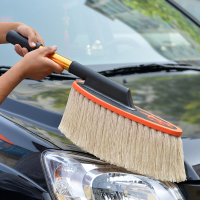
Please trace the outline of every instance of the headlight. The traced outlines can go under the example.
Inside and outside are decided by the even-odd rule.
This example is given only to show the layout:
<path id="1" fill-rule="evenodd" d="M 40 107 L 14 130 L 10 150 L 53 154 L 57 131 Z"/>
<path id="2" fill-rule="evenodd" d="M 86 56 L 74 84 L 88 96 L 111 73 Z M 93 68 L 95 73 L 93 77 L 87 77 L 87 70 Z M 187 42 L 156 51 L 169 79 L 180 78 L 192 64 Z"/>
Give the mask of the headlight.
<path id="1" fill-rule="evenodd" d="M 52 198 L 58 200 L 72 200 L 70 199 L 79 200 L 118 200 L 181 200 L 185 199 L 176 185 L 170 182 L 161 182 L 144 176 L 133 174 L 123 169 L 92 158 L 79 155 L 68 154 L 67 152 L 61 151 L 45 151 L 42 156 L 42 162 L 46 180 L 51 194 Z"/>

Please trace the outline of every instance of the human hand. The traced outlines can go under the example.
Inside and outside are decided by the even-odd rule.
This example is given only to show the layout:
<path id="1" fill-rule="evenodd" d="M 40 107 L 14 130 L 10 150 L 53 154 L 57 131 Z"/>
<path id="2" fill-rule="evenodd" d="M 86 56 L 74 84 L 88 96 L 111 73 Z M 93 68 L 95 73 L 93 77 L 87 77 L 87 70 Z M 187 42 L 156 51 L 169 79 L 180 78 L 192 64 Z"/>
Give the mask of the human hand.
<path id="1" fill-rule="evenodd" d="M 21 60 L 17 66 L 20 71 L 22 78 L 22 79 L 29 78 L 37 80 L 41 80 L 47 76 L 54 72 L 58 73 L 62 73 L 64 69 L 59 65 L 50 59 L 46 57 L 48 55 L 54 53 L 57 49 L 56 45 L 51 47 L 45 47 L 32 51 L 27 54 L 25 54 L 24 58 Z"/>
<path id="2" fill-rule="evenodd" d="M 45 47 L 44 42 L 41 36 L 32 28 L 24 24 L 23 24 L 19 26 L 18 25 L 17 32 L 19 33 L 25 37 L 29 38 L 28 39 L 29 46 L 33 48 L 36 46 L 36 42 L 38 42 L 42 44 Z M 23 48 L 18 44 L 15 45 L 15 50 L 19 55 L 23 57 L 24 56 L 28 53 L 28 50 L 25 48 Z"/>

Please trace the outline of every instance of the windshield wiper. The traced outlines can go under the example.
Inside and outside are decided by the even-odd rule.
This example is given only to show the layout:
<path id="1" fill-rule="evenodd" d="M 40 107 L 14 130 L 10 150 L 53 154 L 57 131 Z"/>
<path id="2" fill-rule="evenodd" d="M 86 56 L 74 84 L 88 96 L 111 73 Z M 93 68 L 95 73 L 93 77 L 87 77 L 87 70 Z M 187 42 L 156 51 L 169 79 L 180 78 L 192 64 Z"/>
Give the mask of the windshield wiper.
<path id="1" fill-rule="evenodd" d="M 64 73 L 58 74 L 54 72 L 55 73 L 53 73 L 50 75 L 44 78 L 44 80 L 51 80 L 49 81 L 58 80 L 73 80 L 80 79 L 80 78 L 75 76 L 72 74 L 68 74 Z"/>
<path id="2" fill-rule="evenodd" d="M 120 75 L 140 74 L 144 73 L 148 73 L 164 71 L 170 72 L 175 71 L 179 72 L 189 70 L 200 71 L 200 66 L 195 66 L 187 64 L 182 63 L 170 64 L 165 64 L 154 63 L 150 64 L 141 64 L 125 67 L 118 68 L 109 70 L 101 71 L 97 72 L 107 77 L 110 77 Z M 59 74 L 55 73 L 52 73 L 52 74 L 44 78 L 43 80 L 51 80 L 49 81 L 58 80 L 73 80 L 80 79 L 80 78 L 75 76 L 72 74 L 63 73 Z M 9 66 L 0 66 L 0 76 L 6 72 L 12 67 Z"/>
<path id="3" fill-rule="evenodd" d="M 55 73 L 52 73 L 52 74 L 44 78 L 43 80 L 51 80 L 49 81 L 58 80 L 74 80 L 79 79 L 79 78 L 71 74 L 63 73 L 59 74 Z M 9 66 L 0 66 L 0 76 L 7 72 L 11 67 Z M 32 79 L 26 78 L 30 80 Z"/>
<path id="4" fill-rule="evenodd" d="M 0 77 L 2 75 L 10 69 L 12 67 L 6 66 L 0 66 Z"/>
<path id="5" fill-rule="evenodd" d="M 144 73 L 148 73 L 164 71 L 170 72 L 171 71 L 175 71 L 179 72 L 183 71 L 190 70 L 200 71 L 200 66 L 194 66 L 192 65 L 179 63 L 175 64 L 163 64 L 154 63 L 150 64 L 141 64 L 135 65 L 128 67 L 117 68 L 112 70 L 99 71 L 99 73 L 107 77 L 110 77 L 118 75 L 128 75 L 137 73 L 139 74 Z"/>

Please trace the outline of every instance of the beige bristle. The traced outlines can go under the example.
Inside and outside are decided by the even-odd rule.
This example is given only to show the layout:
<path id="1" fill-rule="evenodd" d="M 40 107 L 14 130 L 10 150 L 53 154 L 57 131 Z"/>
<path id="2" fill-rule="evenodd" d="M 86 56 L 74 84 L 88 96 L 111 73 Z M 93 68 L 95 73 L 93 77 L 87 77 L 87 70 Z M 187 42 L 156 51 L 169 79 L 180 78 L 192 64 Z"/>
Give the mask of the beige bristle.
<path id="1" fill-rule="evenodd" d="M 111 111 L 107 109 L 106 111 L 106 115 L 104 127 L 102 137 L 102 141 L 101 150 L 100 157 L 105 156 L 105 159 L 108 160 L 110 156 L 109 154 L 110 148 L 110 143 L 112 143 L 110 136 L 111 132 L 110 131 L 110 124 L 109 120 L 113 119 L 112 118 L 112 113 Z M 106 151 L 106 155 L 105 153 Z"/>
<path id="2" fill-rule="evenodd" d="M 175 169 L 176 165 L 174 168 L 174 163 L 176 163 L 176 159 L 173 157 L 175 156 L 174 152 L 177 150 L 175 140 L 176 142 L 175 137 L 170 137 L 170 144 L 174 144 L 172 145 L 170 145 L 170 151 L 171 149 L 170 156 L 170 167 L 171 167 L 170 171 L 176 172 Z M 171 173 L 170 176 L 171 174 L 171 179 L 173 183 L 175 180 L 175 173 Z"/>
<path id="3" fill-rule="evenodd" d="M 85 128 L 83 134 L 87 135 L 86 136 L 85 139 L 86 140 L 82 142 L 85 144 L 85 147 L 89 147 L 89 144 L 90 140 L 89 140 L 93 134 L 92 134 L 94 130 L 92 124 L 93 126 L 93 119 L 95 118 L 93 118 L 95 110 L 95 103 L 93 101 L 89 101 L 88 104 L 87 120 L 86 124 L 90 124 L 89 126 L 85 126 Z"/>
<path id="4" fill-rule="evenodd" d="M 114 160 L 113 164 L 120 165 L 121 158 L 122 148 L 122 141 L 124 126 L 124 117 L 120 115 L 119 116 L 116 129 L 115 130 L 115 142 L 113 151 L 115 151 L 114 158 L 115 156 L 115 162 Z"/>
<path id="5" fill-rule="evenodd" d="M 76 101 L 72 102 L 74 101 L 71 102 L 73 115 L 73 119 L 71 119 L 68 121 L 65 122 L 68 123 L 68 126 L 71 127 L 70 132 L 71 136 L 70 138 L 72 141 L 76 141 L 76 144 L 78 141 L 76 140 L 78 140 L 80 136 L 79 131 L 82 127 L 81 128 L 81 123 L 83 118 L 84 110 L 82 109 L 83 107 L 83 102 L 84 96 L 78 93 L 77 91 L 76 90 L 77 95 L 74 97 L 77 98 Z M 72 125 L 69 125 L 69 121 L 70 123 Z M 72 105 L 75 104 L 75 106 Z M 69 112 L 70 114 L 70 111 Z"/>
<path id="6" fill-rule="evenodd" d="M 151 149 L 149 147 L 151 146 L 149 145 L 148 144 L 150 140 L 150 131 L 149 127 L 145 126 L 144 125 L 144 130 L 143 134 L 144 132 L 143 143 L 143 148 L 142 163 L 142 167 L 144 171 L 141 173 L 149 174 L 149 163 L 151 162 L 150 157 Z"/>
<path id="7" fill-rule="evenodd" d="M 92 133 L 95 134 L 96 134 L 96 139 L 94 148 L 93 152 L 95 152 L 92 154 L 96 155 L 96 156 L 101 158 L 100 156 L 101 152 L 101 148 L 100 150 L 102 143 L 102 138 L 104 126 L 106 114 L 106 109 L 104 107 L 100 107 L 100 114 L 101 115 L 97 116 L 99 120 L 98 119 L 97 129 L 96 133 Z"/>
<path id="8" fill-rule="evenodd" d="M 170 176 L 169 172 L 170 158 L 170 136 L 167 134 L 163 134 L 163 149 L 164 147 L 163 152 L 163 159 L 162 172 L 162 176 L 170 177 L 168 176 Z"/>
<path id="9" fill-rule="evenodd" d="M 183 154 L 182 141 L 180 136 L 178 139 L 178 164 L 177 162 L 178 166 L 185 166 L 184 165 L 184 159 L 183 155 L 185 154 Z M 180 171 L 179 174 L 179 178 L 177 182 L 181 182 L 182 180 L 186 179 L 185 171 L 186 170 L 182 167 L 178 170 Z"/>
<path id="10" fill-rule="evenodd" d="M 78 124 L 77 130 L 75 132 L 76 138 L 77 136 L 76 141 L 78 142 L 76 142 L 79 147 L 80 145 L 85 149 L 86 146 L 85 146 L 87 138 L 86 137 L 87 130 L 89 130 L 91 124 L 87 122 L 88 113 L 90 109 L 88 109 L 89 99 L 85 97 L 84 97 L 82 105 L 83 105 L 82 109 L 80 111 L 80 119 L 77 124 Z M 79 133 L 81 132 L 82 134 L 80 135 Z M 84 111 L 88 110 L 87 111 L 87 112 Z"/>
<path id="11" fill-rule="evenodd" d="M 104 156 L 106 157 L 108 152 L 109 146 L 109 135 L 107 134 L 109 130 L 108 131 L 109 127 L 109 119 L 111 118 L 112 112 L 109 110 L 105 110 L 105 119 L 102 132 L 101 137 L 100 143 L 101 141 L 101 143 L 99 147 L 99 157 L 102 158 L 100 157 Z"/>
<path id="12" fill-rule="evenodd" d="M 91 117 L 93 118 L 91 123 L 91 127 L 90 138 L 87 140 L 89 140 L 88 143 L 89 141 L 87 148 L 88 152 L 95 154 L 94 153 L 95 145 L 97 141 L 96 138 L 96 134 L 93 134 L 97 132 L 98 126 L 97 126 L 99 121 L 99 117 L 93 117 L 95 116 L 99 116 L 100 114 L 100 110 L 101 106 L 97 104 L 95 104 L 94 109 L 94 115 Z"/>
<path id="13" fill-rule="evenodd" d="M 77 108 L 76 110 L 77 104 L 78 99 L 79 101 L 79 97 L 80 93 L 79 93 L 74 89 L 72 88 L 70 92 L 68 100 L 67 105 L 71 105 L 70 106 L 66 106 L 64 114 L 61 122 L 59 128 L 61 132 L 65 132 L 66 137 L 71 138 L 71 134 L 73 134 L 73 127 L 74 127 L 73 123 L 68 123 L 69 121 L 73 121 L 75 117 L 75 116 L 77 113 Z M 70 112 L 70 115 L 66 114 Z M 67 124 L 67 126 L 64 125 Z"/>
<path id="14" fill-rule="evenodd" d="M 127 118 L 125 118 L 124 123 L 124 128 L 122 138 L 122 155 L 120 163 L 121 166 L 126 167 L 126 160 L 129 159 L 130 153 L 130 148 L 127 147 L 131 145 L 130 141 L 131 143 L 130 139 L 131 129 L 131 120 L 130 120 Z"/>
<path id="15" fill-rule="evenodd" d="M 62 120 L 59 126 L 60 131 L 74 143 L 85 150 L 106 161 L 119 166 L 124 167 L 132 172 L 148 176 L 159 180 L 177 182 L 185 181 L 186 177 L 185 173 L 182 143 L 181 138 L 166 134 L 133 121 L 115 113 L 93 102 L 72 88 Z"/>
<path id="16" fill-rule="evenodd" d="M 137 134 L 136 138 L 135 149 L 136 150 L 135 155 L 132 159 L 135 159 L 135 171 L 138 173 L 140 173 L 140 171 L 143 171 L 142 166 L 143 146 L 143 137 L 144 135 L 143 130 L 143 126 L 142 124 L 138 124 L 137 122 L 138 129 L 136 133 Z M 133 148 L 135 147 L 130 147 Z"/>
<path id="17" fill-rule="evenodd" d="M 162 166 L 163 162 L 162 164 L 163 159 L 162 161 L 163 151 L 163 134 L 159 131 L 156 132 L 156 138 L 155 136 L 156 142 L 156 153 L 155 168 L 155 178 L 158 179 L 159 179 L 159 177 L 162 171 Z"/>
<path id="18" fill-rule="evenodd" d="M 127 150 L 128 149 L 130 153 L 131 154 L 127 155 L 127 160 L 125 160 L 125 168 L 127 168 L 127 169 L 132 171 L 134 170 L 136 165 L 138 164 L 134 162 L 136 161 L 135 160 L 136 148 L 132 148 L 135 147 L 136 147 L 137 139 L 137 135 L 138 127 L 136 122 L 135 121 L 131 121 L 131 126 L 130 133 L 129 142 L 127 146 Z M 134 159 L 129 159 L 132 158 Z"/>
<path id="19" fill-rule="evenodd" d="M 114 153 L 113 148 L 115 140 L 114 134 L 116 133 L 112 130 L 115 130 L 116 129 L 119 115 L 115 114 L 117 113 L 112 112 L 111 118 L 108 124 L 108 130 L 107 134 L 109 135 L 108 148 L 107 153 L 105 159 L 106 161 L 111 162 L 114 155 L 112 154 Z"/>

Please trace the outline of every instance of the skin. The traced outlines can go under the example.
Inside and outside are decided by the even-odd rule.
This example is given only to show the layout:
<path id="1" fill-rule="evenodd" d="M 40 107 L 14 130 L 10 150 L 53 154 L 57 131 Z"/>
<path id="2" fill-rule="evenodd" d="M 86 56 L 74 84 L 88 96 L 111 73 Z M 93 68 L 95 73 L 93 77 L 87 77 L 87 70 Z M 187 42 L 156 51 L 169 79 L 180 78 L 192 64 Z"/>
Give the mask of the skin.
<path id="1" fill-rule="evenodd" d="M 4 74 L 0 78 L 0 105 L 10 93 L 22 80 L 26 78 L 30 78 L 36 80 L 41 80 L 47 76 L 54 72 L 58 73 L 62 73 L 63 69 L 62 67 L 45 56 L 53 53 L 57 50 L 57 46 L 48 47 L 44 47 L 33 51 L 28 53 L 28 51 L 26 48 L 22 48 L 19 44 L 15 44 L 15 51 L 21 56 L 23 56 L 23 58 Z M 35 30 L 28 26 L 24 24 L 16 22 L 0 22 L 0 44 L 7 43 L 6 39 L 6 35 L 9 30 L 14 30 L 24 36 L 28 38 L 29 45 L 32 47 L 35 47 L 35 43 L 38 42 L 45 46 L 42 38 Z"/>

